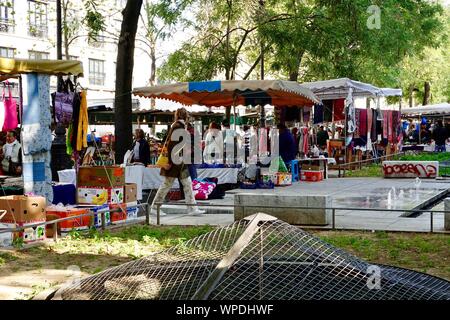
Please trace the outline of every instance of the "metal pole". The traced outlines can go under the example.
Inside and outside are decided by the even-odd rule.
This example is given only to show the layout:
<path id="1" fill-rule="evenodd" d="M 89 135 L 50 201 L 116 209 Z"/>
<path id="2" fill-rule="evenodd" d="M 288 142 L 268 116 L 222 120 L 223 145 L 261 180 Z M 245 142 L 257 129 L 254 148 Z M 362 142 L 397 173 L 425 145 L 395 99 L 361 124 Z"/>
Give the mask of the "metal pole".
<path id="1" fill-rule="evenodd" d="M 62 60 L 62 11 L 61 0 L 57 0 L 56 3 L 57 24 L 57 60 Z M 61 82 L 62 84 L 62 76 L 58 76 L 58 87 L 59 89 Z"/>
<path id="2" fill-rule="evenodd" d="M 157 225 L 159 226 L 161 225 L 160 220 L 160 209 L 161 205 L 159 203 L 157 206 Z"/>
<path id="3" fill-rule="evenodd" d="M 336 209 L 332 209 L 332 229 L 335 230 L 336 228 L 336 224 L 335 217 Z"/>
<path id="4" fill-rule="evenodd" d="M 101 217 L 102 221 L 101 224 L 102 230 L 105 230 L 106 228 L 106 215 L 104 211 L 101 212 Z"/>
<path id="5" fill-rule="evenodd" d="M 55 223 L 54 226 L 53 240 L 56 242 L 58 241 L 58 223 Z"/>
<path id="6" fill-rule="evenodd" d="M 431 233 L 435 232 L 432 230 L 434 229 L 433 222 L 433 211 L 431 211 L 430 214 L 430 231 Z"/>
<path id="7" fill-rule="evenodd" d="M 148 202 L 146 205 L 147 205 L 146 216 L 146 225 L 149 226 L 150 224 L 150 218 L 151 210 L 151 206 Z"/>

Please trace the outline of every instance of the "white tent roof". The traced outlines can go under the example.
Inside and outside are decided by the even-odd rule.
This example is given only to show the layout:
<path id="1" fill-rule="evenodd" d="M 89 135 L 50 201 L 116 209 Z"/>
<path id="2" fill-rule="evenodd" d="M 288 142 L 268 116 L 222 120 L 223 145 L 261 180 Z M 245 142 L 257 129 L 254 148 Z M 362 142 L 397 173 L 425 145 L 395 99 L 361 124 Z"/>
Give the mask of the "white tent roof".
<path id="1" fill-rule="evenodd" d="M 402 110 L 402 114 L 407 115 L 421 115 L 442 114 L 450 114 L 450 104 L 448 103 L 441 103 L 441 104 L 422 106 L 415 107 L 411 108 L 405 108 Z"/>
<path id="2" fill-rule="evenodd" d="M 308 88 L 322 100 L 341 99 L 347 98 L 349 89 L 352 88 L 354 97 L 363 97 L 386 96 L 402 96 L 402 91 L 399 89 L 391 89 L 387 88 L 381 89 L 369 84 L 352 80 L 348 78 L 337 79 L 305 83 L 301 84 Z"/>

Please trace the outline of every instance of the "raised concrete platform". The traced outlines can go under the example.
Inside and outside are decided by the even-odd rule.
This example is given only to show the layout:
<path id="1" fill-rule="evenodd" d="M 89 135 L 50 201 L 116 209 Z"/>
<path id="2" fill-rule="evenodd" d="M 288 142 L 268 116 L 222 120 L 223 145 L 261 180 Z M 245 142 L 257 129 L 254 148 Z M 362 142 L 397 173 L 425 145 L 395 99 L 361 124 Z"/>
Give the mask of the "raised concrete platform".
<path id="1" fill-rule="evenodd" d="M 290 224 L 297 225 L 323 226 L 328 225 L 332 222 L 332 211 L 324 209 L 332 207 L 332 198 L 329 196 L 314 196 L 292 195 L 278 195 L 267 193 L 251 194 L 244 193 L 235 195 L 234 199 L 235 205 L 234 214 L 235 220 L 239 220 L 257 213 L 265 213 L 273 216 Z M 315 209 L 301 209 L 306 207 L 310 207 Z"/>

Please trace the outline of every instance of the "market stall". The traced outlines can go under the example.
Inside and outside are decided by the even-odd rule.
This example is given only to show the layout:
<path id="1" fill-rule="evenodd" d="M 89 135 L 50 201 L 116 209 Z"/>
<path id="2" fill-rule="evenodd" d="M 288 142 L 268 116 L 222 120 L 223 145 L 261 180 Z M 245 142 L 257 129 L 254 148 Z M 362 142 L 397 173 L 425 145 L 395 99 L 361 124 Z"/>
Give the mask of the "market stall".
<path id="1" fill-rule="evenodd" d="M 184 83 L 142 88 L 138 88 L 133 91 L 135 95 L 141 97 L 160 99 L 165 99 L 190 106 L 195 105 L 202 105 L 208 107 L 226 107 L 227 109 L 234 108 L 234 115 L 231 122 L 236 126 L 239 123 L 236 114 L 236 106 L 256 106 L 260 108 L 260 117 L 259 126 L 265 128 L 265 105 L 273 106 L 276 108 L 295 107 L 300 106 L 310 108 L 316 103 L 320 103 L 320 100 L 308 89 L 296 82 L 276 80 L 248 81 L 239 81 L 217 81 Z M 228 176 L 230 174 L 223 172 L 229 168 L 221 168 L 223 174 L 217 172 L 218 176 Z M 284 171 L 282 177 L 288 175 Z"/>
<path id="2" fill-rule="evenodd" d="M 330 130 L 333 138 L 329 140 L 328 153 L 334 156 L 339 163 L 346 163 L 362 159 L 363 155 L 367 157 L 378 157 L 381 148 L 386 154 L 395 152 L 398 141 L 400 130 L 401 102 L 398 107 L 387 106 L 381 102 L 384 97 L 402 97 L 402 91 L 398 89 L 378 88 L 372 85 L 356 81 L 346 78 L 338 79 L 305 83 L 304 85 L 310 89 L 322 100 L 322 104 L 314 106 L 314 125 L 320 125 L 331 126 Z"/>

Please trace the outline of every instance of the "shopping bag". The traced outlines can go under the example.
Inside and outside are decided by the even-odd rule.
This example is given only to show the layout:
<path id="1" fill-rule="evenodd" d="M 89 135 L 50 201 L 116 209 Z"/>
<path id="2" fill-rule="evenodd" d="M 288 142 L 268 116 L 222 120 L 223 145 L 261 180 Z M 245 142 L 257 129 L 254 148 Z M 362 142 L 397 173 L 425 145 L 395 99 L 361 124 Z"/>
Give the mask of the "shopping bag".
<path id="1" fill-rule="evenodd" d="M 159 157 L 158 158 L 157 163 L 156 161 L 156 166 L 160 168 L 164 168 L 169 164 L 169 160 L 167 150 L 166 148 L 163 148 L 163 150 Z"/>
<path id="2" fill-rule="evenodd" d="M 53 94 L 54 107 L 55 117 L 55 122 L 62 125 L 67 126 L 72 122 L 73 112 L 73 105 L 75 94 L 74 90 L 73 85 L 69 79 L 64 84 L 60 91 Z"/>
<path id="3" fill-rule="evenodd" d="M 18 123 L 17 102 L 12 96 L 11 88 L 9 86 L 9 96 L 5 98 L 5 90 L 3 90 L 4 109 L 5 113 L 4 118 L 4 122 L 2 127 L 2 131 L 7 132 L 13 130 L 14 130 L 18 127 Z"/>
<path id="4" fill-rule="evenodd" d="M 269 170 L 270 173 L 288 173 L 288 170 L 281 156 L 277 156 L 279 157 L 274 158 L 271 162 Z"/>

